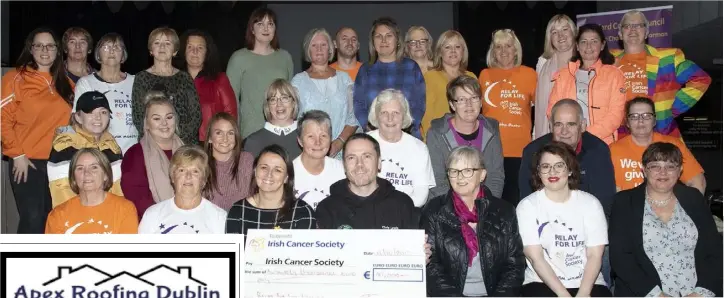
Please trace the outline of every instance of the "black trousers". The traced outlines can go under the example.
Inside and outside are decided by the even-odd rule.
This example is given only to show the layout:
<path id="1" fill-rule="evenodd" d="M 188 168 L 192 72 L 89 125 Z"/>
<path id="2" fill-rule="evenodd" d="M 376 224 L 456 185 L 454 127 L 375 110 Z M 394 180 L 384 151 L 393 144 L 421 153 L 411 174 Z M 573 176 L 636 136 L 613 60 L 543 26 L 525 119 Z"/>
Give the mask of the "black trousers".
<path id="1" fill-rule="evenodd" d="M 524 297 L 558 297 L 546 284 L 542 283 L 533 282 L 522 286 L 521 295 Z M 611 293 L 606 286 L 600 285 L 593 285 L 590 295 L 592 297 L 612 297 Z M 570 295 L 575 297 L 579 289 L 577 288 L 567 288 Z"/>
<path id="2" fill-rule="evenodd" d="M 29 159 L 37 169 L 28 166 L 27 181 L 18 183 L 15 182 L 12 172 L 14 165 L 14 160 L 10 158 L 10 175 L 11 185 L 15 197 L 19 215 L 18 234 L 43 234 L 45 230 L 45 225 L 47 217 L 52 208 L 52 201 L 49 188 L 49 183 L 47 169 L 47 160 Z"/>
<path id="3" fill-rule="evenodd" d="M 510 203 L 511 203 L 515 208 L 522 198 L 520 196 L 518 184 L 518 176 L 521 162 L 521 158 L 511 157 L 504 157 L 504 167 L 505 179 L 503 192 L 501 200 L 502 199 Z"/>

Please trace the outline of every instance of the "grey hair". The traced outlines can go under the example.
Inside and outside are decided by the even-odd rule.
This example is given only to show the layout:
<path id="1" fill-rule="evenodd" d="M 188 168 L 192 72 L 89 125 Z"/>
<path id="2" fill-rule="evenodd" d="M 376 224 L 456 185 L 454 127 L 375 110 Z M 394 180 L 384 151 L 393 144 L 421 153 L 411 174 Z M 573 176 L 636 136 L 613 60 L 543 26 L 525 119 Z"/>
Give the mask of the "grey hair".
<path id="1" fill-rule="evenodd" d="M 303 113 L 299 122 L 299 137 L 301 138 L 304 134 L 304 130 L 305 124 L 309 122 L 313 122 L 328 128 L 328 133 L 331 139 L 332 129 L 331 120 L 330 116 L 326 112 L 319 110 L 310 110 Z"/>
<path id="2" fill-rule="evenodd" d="M 645 38 L 648 38 L 649 30 L 649 23 L 647 18 L 641 11 L 637 10 L 634 9 L 627 12 L 623 15 L 619 24 L 618 31 L 618 33 L 622 35 L 622 26 L 627 18 L 634 15 L 640 15 L 644 22 L 645 26 Z"/>
<path id="3" fill-rule="evenodd" d="M 401 112 L 403 117 L 402 124 L 402 128 L 404 129 L 408 127 L 412 124 L 413 119 L 410 110 L 408 101 L 405 96 L 400 90 L 394 89 L 385 89 L 379 93 L 372 103 L 368 117 L 368 121 L 371 125 L 379 128 L 379 124 L 378 115 L 380 112 L 382 105 L 389 102 L 395 100 L 399 102 L 402 108 Z"/>
<path id="4" fill-rule="evenodd" d="M 323 28 L 314 28 L 309 31 L 305 37 L 303 43 L 303 49 L 305 54 L 304 56 L 306 61 L 311 63 L 311 57 L 310 52 L 311 42 L 314 37 L 319 34 L 323 35 L 326 39 L 328 43 L 328 61 L 330 62 L 333 60 L 335 51 L 334 43 L 329 33 Z"/>
<path id="5" fill-rule="evenodd" d="M 446 169 L 451 167 L 454 162 L 459 161 L 466 161 L 471 163 L 482 169 L 486 169 L 485 168 L 484 160 L 482 151 L 479 150 L 471 146 L 459 146 L 452 150 L 446 162 Z"/>
<path id="6" fill-rule="evenodd" d="M 584 121 L 584 114 L 581 105 L 575 100 L 568 98 L 564 98 L 555 103 L 551 109 L 551 113 L 550 122 L 552 126 L 554 123 L 555 116 L 560 108 L 564 106 L 568 106 L 573 107 L 575 108 L 578 114 L 579 123 L 583 123 Z"/>

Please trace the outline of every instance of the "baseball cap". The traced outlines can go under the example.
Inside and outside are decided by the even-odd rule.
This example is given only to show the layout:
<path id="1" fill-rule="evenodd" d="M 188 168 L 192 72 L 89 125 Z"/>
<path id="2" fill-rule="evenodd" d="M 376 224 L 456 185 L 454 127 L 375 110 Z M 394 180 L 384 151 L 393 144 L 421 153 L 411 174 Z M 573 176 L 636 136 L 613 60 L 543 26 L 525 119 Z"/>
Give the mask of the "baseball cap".
<path id="1" fill-rule="evenodd" d="M 85 113 L 91 113 L 97 108 L 102 107 L 107 109 L 110 113 L 111 111 L 107 97 L 103 93 L 96 91 L 89 91 L 84 93 L 80 96 L 76 105 L 76 112 L 81 111 Z"/>

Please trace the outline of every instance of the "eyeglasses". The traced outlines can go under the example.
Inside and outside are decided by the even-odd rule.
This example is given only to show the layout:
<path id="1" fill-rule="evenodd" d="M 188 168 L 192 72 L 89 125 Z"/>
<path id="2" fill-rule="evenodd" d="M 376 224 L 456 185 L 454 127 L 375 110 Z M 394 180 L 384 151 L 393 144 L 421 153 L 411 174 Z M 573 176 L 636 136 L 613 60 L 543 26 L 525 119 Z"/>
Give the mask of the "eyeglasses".
<path id="1" fill-rule="evenodd" d="M 57 45 L 55 44 L 45 44 L 47 45 L 39 44 L 32 44 L 32 48 L 37 51 L 41 51 L 44 49 L 45 49 L 50 52 L 50 51 L 54 51 L 57 50 Z"/>
<path id="2" fill-rule="evenodd" d="M 668 173 L 672 173 L 677 171 L 679 169 L 679 165 L 668 164 L 664 165 L 658 164 L 650 164 L 646 166 L 646 169 L 651 172 L 660 172 L 664 170 Z"/>
<path id="3" fill-rule="evenodd" d="M 283 103 L 284 104 L 288 103 L 293 99 L 289 96 L 283 96 L 279 97 L 272 97 L 268 99 L 268 103 L 271 105 L 275 105 L 279 103 Z"/>
<path id="4" fill-rule="evenodd" d="M 558 173 L 562 172 L 567 169 L 567 165 L 563 162 L 558 162 L 552 165 L 547 163 L 541 164 L 538 166 L 538 170 L 540 174 L 549 174 L 553 168 L 554 170 L 555 168 L 556 173 Z"/>
<path id="5" fill-rule="evenodd" d="M 458 105 L 462 105 L 468 103 L 476 103 L 480 101 L 480 97 L 476 96 L 468 98 L 461 97 L 454 100 L 454 102 Z"/>
<path id="6" fill-rule="evenodd" d="M 414 47 L 418 46 L 426 46 L 429 41 L 428 39 L 421 39 L 419 40 L 410 40 L 409 39 L 408 44 Z"/>
<path id="7" fill-rule="evenodd" d="M 644 23 L 634 23 L 630 24 L 623 24 L 621 27 L 624 29 L 636 29 L 645 28 L 646 24 Z"/>
<path id="8" fill-rule="evenodd" d="M 450 168 L 446 170 L 449 177 L 450 178 L 458 178 L 460 174 L 464 178 L 468 178 L 472 177 L 476 170 L 477 171 L 482 170 L 482 168 L 468 168 L 460 170 Z"/>
<path id="9" fill-rule="evenodd" d="M 627 117 L 629 121 L 637 121 L 642 119 L 647 121 L 653 119 L 655 115 L 653 114 L 655 113 L 630 113 L 632 114 L 628 114 Z"/>
<path id="10" fill-rule="evenodd" d="M 117 45 L 105 45 L 101 47 L 102 50 L 106 52 L 112 52 L 110 51 L 119 52 L 121 51 L 121 47 Z"/>

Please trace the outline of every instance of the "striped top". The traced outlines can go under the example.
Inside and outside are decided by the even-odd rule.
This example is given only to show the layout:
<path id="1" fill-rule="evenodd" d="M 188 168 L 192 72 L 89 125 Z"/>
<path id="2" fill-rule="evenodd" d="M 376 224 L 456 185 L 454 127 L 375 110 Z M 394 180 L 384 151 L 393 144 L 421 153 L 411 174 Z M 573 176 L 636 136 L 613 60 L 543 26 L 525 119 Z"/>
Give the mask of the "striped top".
<path id="1" fill-rule="evenodd" d="M 317 225 L 312 207 L 302 200 L 295 200 L 291 213 L 278 220 L 276 219 L 279 209 L 264 209 L 258 208 L 250 204 L 247 199 L 235 202 L 229 211 L 226 224 L 226 234 L 247 234 L 247 229 L 316 229 Z"/>

